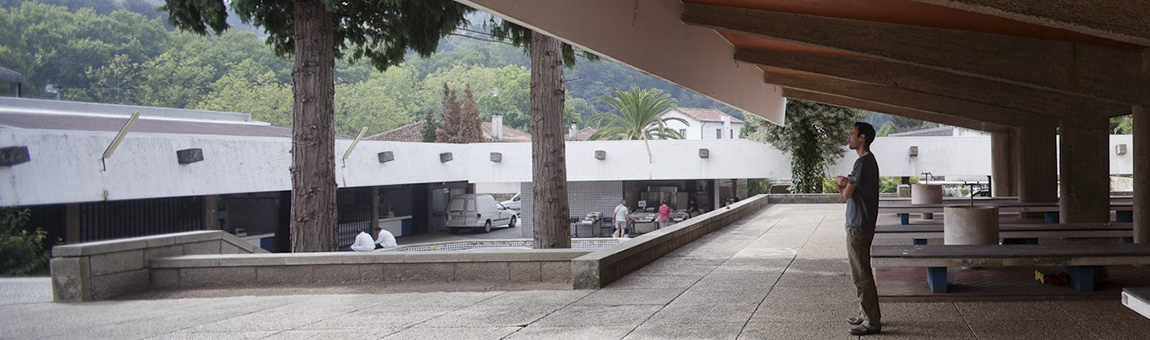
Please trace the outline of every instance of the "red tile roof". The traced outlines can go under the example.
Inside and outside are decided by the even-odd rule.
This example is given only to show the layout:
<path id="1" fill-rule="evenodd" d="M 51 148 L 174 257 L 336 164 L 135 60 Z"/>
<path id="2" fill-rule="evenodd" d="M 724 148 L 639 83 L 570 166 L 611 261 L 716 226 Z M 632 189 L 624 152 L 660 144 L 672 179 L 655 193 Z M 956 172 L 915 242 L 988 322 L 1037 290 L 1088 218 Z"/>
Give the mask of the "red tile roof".
<path id="1" fill-rule="evenodd" d="M 413 123 L 391 130 L 365 138 L 365 140 L 376 141 L 422 142 L 422 131 L 424 124 L 423 120 Z M 503 125 L 503 138 L 501 142 L 529 142 L 531 139 L 531 135 L 525 132 Z M 481 128 L 485 141 L 491 142 L 495 142 L 492 130 L 492 124 L 489 122 L 482 122 Z"/>
<path id="2" fill-rule="evenodd" d="M 422 142 L 422 132 L 424 124 L 423 120 L 374 135 L 365 138 L 365 140 L 374 141 L 386 141 L 409 142 Z"/>

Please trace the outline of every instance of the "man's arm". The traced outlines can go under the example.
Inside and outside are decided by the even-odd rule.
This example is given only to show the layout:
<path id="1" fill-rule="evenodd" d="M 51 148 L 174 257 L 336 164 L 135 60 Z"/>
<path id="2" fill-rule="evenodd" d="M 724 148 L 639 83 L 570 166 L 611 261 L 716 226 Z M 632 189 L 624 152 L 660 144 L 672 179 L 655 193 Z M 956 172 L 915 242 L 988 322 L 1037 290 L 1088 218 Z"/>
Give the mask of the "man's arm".
<path id="1" fill-rule="evenodd" d="M 837 176 L 835 179 L 836 186 L 844 199 L 848 199 L 852 196 L 855 189 L 855 185 L 851 183 L 848 178 L 841 176 Z"/>

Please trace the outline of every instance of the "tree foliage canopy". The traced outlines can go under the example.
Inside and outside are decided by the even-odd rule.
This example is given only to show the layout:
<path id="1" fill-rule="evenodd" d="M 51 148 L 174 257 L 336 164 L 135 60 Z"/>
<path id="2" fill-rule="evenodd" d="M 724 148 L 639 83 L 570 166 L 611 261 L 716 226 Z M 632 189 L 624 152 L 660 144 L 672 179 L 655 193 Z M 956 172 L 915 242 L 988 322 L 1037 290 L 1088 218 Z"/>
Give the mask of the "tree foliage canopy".
<path id="1" fill-rule="evenodd" d="M 844 155 L 846 142 L 852 126 L 861 114 L 859 110 L 800 100 L 787 100 L 785 126 L 777 126 L 763 119 L 749 115 L 744 130 L 745 136 L 749 139 L 770 144 L 791 155 L 792 184 L 791 191 L 797 193 L 815 193 L 822 192 L 823 180 L 827 168 Z"/>
<path id="2" fill-rule="evenodd" d="M 605 96 L 599 99 L 615 109 L 616 113 L 607 113 L 597 114 L 588 120 L 588 125 L 598 128 L 590 137 L 591 140 L 639 140 L 662 139 L 683 139 L 682 135 L 665 125 L 669 121 L 677 121 L 687 124 L 685 120 L 673 117 L 667 118 L 661 118 L 659 114 L 676 106 L 675 100 L 658 89 L 641 89 L 637 87 L 633 87 L 627 91 L 613 90 L 611 96 Z"/>
<path id="3" fill-rule="evenodd" d="M 473 10 L 452 0 L 322 0 L 326 10 L 331 14 L 333 25 L 333 50 L 337 58 L 345 58 L 353 62 L 365 58 L 376 68 L 382 71 L 403 62 L 409 49 L 425 57 L 435 52 L 441 37 L 450 33 L 467 22 L 464 16 Z M 243 22 L 264 28 L 267 35 L 266 41 L 280 55 L 292 54 L 294 47 L 294 27 L 292 21 L 295 0 L 232 0 L 230 4 L 234 12 Z M 166 0 L 166 4 L 160 8 L 169 14 L 168 22 L 174 26 L 201 34 L 212 32 L 219 34 L 230 26 L 227 22 L 228 10 L 224 0 Z"/>

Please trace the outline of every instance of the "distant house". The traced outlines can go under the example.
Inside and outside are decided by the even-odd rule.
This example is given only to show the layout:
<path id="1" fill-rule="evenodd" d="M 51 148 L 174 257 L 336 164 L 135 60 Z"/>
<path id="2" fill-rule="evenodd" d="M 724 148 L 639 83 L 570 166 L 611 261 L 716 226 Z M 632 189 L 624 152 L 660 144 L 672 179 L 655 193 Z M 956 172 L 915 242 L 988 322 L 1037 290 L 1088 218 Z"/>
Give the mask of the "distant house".
<path id="1" fill-rule="evenodd" d="M 941 126 L 943 127 L 929 128 L 889 134 L 889 137 L 914 137 L 937 136 L 957 137 L 966 136 L 985 136 L 990 135 L 981 131 L 957 127 L 951 126 Z"/>
<path id="2" fill-rule="evenodd" d="M 680 118 L 686 121 L 685 125 L 678 121 L 671 121 L 667 123 L 668 127 L 680 133 L 684 139 L 697 140 L 730 139 L 739 139 L 744 122 L 737 118 L 716 109 L 692 108 L 680 107 L 666 110 L 658 115 L 662 118 Z"/>
<path id="3" fill-rule="evenodd" d="M 420 142 L 422 142 L 422 133 L 424 125 L 424 121 L 418 121 L 413 123 L 365 138 L 365 140 L 376 141 Z M 490 122 L 482 122 L 481 127 L 485 142 L 529 142 L 531 139 L 531 135 L 525 132 L 503 125 L 501 131 L 493 131 L 493 124 Z"/>

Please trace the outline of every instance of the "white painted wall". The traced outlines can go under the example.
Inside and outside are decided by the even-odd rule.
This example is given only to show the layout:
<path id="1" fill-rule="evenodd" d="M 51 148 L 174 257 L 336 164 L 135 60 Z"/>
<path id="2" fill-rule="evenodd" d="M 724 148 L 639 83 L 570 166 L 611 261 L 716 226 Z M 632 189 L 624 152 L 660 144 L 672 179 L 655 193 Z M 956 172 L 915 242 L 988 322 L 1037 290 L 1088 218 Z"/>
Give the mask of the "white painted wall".
<path id="1" fill-rule="evenodd" d="M 871 149 L 878 162 L 881 176 L 888 177 L 917 176 L 924 172 L 930 172 L 936 176 L 983 176 L 991 174 L 991 146 L 989 137 L 878 137 L 872 144 Z M 832 167 L 827 176 L 844 175 L 849 174 L 858 155 L 849 149 L 842 159 Z M 909 153 L 911 146 L 918 146 L 918 157 L 910 157 Z"/>
<path id="2" fill-rule="evenodd" d="M 32 162 L 0 168 L 0 205 L 8 206 L 290 190 L 290 139 L 284 138 L 152 134 L 130 133 L 103 170 L 99 156 L 114 137 L 114 133 L 19 129 L 0 129 L 0 146 L 28 146 Z M 789 178 L 789 156 L 767 145 L 747 140 L 652 140 L 648 145 L 640 141 L 591 141 L 566 143 L 569 181 L 605 181 L 683 179 Z M 362 141 L 346 161 L 336 159 L 337 185 L 347 187 L 464 181 L 475 183 L 519 183 L 531 181 L 530 143 L 445 144 Z M 883 176 L 916 176 L 922 172 L 948 176 L 984 176 L 990 173 L 990 137 L 890 137 L 877 139 L 872 146 Z M 1132 137 L 1111 136 L 1110 156 L 1111 174 L 1132 174 Z M 186 165 L 176 163 L 176 149 L 203 148 L 205 161 Z M 830 170 L 829 175 L 847 174 L 857 155 L 850 152 Z M 379 164 L 377 152 L 392 151 L 396 160 Z M 351 141 L 336 141 L 336 155 L 341 157 Z M 445 164 L 438 161 L 440 152 L 452 152 L 454 160 Z M 1128 144 L 1126 155 L 1114 155 L 1114 144 Z M 497 163 L 490 160 L 490 152 L 502 152 L 502 161 Z M 908 157 L 909 146 L 919 146 L 919 157 Z M 594 158 L 595 150 L 606 150 L 606 159 L 601 161 Z M 699 148 L 709 149 L 710 158 L 698 158 Z"/>

